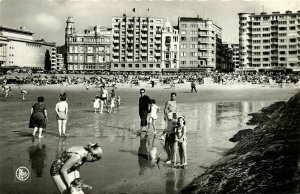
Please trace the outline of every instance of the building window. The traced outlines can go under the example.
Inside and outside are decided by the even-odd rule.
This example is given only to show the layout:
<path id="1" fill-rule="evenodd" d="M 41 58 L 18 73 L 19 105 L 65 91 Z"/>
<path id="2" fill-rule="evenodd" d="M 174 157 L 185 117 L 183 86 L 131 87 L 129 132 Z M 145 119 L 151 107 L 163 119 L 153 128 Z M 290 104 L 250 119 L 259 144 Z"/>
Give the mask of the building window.
<path id="1" fill-rule="evenodd" d="M 160 64 L 156 64 L 156 68 L 160 68 Z"/>
<path id="2" fill-rule="evenodd" d="M 182 38 L 181 36 L 181 41 L 186 41 L 187 39 L 184 35 Z"/>
<path id="3" fill-rule="evenodd" d="M 146 64 L 143 64 L 142 67 L 145 68 L 146 68 Z"/>
<path id="4" fill-rule="evenodd" d="M 180 55 L 181 57 L 185 57 L 186 56 L 186 52 L 181 52 Z"/>
<path id="5" fill-rule="evenodd" d="M 114 68 L 118 68 L 118 64 L 114 64 Z"/>
<path id="6" fill-rule="evenodd" d="M 139 64 L 135 64 L 135 67 L 138 68 L 139 68 Z"/>

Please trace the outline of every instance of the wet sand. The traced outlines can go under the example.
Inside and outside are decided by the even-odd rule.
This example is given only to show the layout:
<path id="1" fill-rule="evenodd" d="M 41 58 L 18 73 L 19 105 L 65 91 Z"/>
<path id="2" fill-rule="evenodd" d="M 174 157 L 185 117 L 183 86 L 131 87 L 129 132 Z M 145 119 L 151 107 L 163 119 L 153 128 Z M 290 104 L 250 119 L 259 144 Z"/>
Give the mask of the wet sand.
<path id="1" fill-rule="evenodd" d="M 89 90 L 85 90 L 85 86 L 81 85 L 75 86 L 21 86 L 29 92 L 23 102 L 17 86 L 12 87 L 15 95 L 8 98 L 0 97 L 1 131 L 0 138 L 1 163 L 0 170 L 0 193 L 58 193 L 56 188 L 49 174 L 51 164 L 57 155 L 69 147 L 75 145 L 84 145 L 90 142 L 98 142 L 104 151 L 104 156 L 100 161 L 81 166 L 81 176 L 86 183 L 93 186 L 91 193 L 175 193 L 190 182 L 210 165 L 221 157 L 224 151 L 235 145 L 227 140 L 238 131 L 244 127 L 249 118 L 246 114 L 257 111 L 277 101 L 286 100 L 297 92 L 299 88 L 286 87 L 282 88 L 266 86 L 253 86 L 242 89 L 243 86 L 222 86 L 213 84 L 197 86 L 198 93 L 190 93 L 190 86 L 185 84 L 172 89 L 167 86 L 157 86 L 151 89 L 149 85 L 134 86 L 132 87 L 118 86 L 117 95 L 121 96 L 123 103 L 119 110 L 114 114 L 95 114 L 93 108 L 93 101 L 98 89 L 91 86 Z M 187 118 L 188 140 L 188 170 L 173 169 L 164 164 L 167 155 L 162 151 L 161 160 L 158 167 L 143 157 L 150 148 L 153 138 L 151 132 L 148 137 L 135 135 L 135 131 L 139 129 L 138 105 L 139 91 L 141 87 L 146 88 L 146 94 L 156 100 L 158 106 L 162 109 L 158 114 L 157 127 L 160 133 L 165 126 L 163 119 L 163 110 L 164 104 L 169 98 L 171 92 L 177 92 L 177 100 L 178 112 Z M 49 120 L 44 134 L 45 138 L 40 140 L 31 138 L 32 129 L 28 128 L 31 106 L 36 102 L 36 98 L 41 95 L 45 96 L 45 103 L 48 109 Z M 67 91 L 70 110 L 67 131 L 71 135 L 66 138 L 59 139 L 57 135 L 57 127 L 54 108 L 58 100 L 58 93 Z M 27 182 L 16 182 L 14 169 L 20 166 L 31 168 L 31 179 Z M 162 146 L 159 139 L 154 139 L 154 145 L 160 153 Z"/>

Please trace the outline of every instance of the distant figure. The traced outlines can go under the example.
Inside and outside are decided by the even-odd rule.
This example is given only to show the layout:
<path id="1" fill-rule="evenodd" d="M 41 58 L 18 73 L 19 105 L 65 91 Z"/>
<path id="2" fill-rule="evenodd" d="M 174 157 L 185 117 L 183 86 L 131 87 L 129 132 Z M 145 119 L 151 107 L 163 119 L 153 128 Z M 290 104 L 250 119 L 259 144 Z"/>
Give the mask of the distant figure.
<path id="1" fill-rule="evenodd" d="M 113 96 L 110 100 L 109 110 L 108 111 L 110 114 L 115 112 L 116 102 L 116 100 Z"/>
<path id="2" fill-rule="evenodd" d="M 100 104 L 100 111 L 101 115 L 103 111 L 103 107 L 105 104 L 106 108 L 108 108 L 107 105 L 108 91 L 106 90 L 104 85 L 103 84 L 100 88 L 100 101 L 101 99 Z"/>
<path id="3" fill-rule="evenodd" d="M 86 88 L 86 90 L 89 90 L 89 85 L 87 85 Z"/>
<path id="4" fill-rule="evenodd" d="M 166 122 L 167 118 L 168 113 L 172 113 L 170 112 L 174 113 L 172 112 L 176 113 L 176 94 L 174 91 L 172 94 L 171 92 L 170 98 L 171 98 L 170 100 L 166 102 L 164 110 L 164 119 Z"/>
<path id="5" fill-rule="evenodd" d="M 41 96 L 37 98 L 37 100 L 38 102 L 33 105 L 31 109 L 31 115 L 29 125 L 30 128 L 34 128 L 33 135 L 34 138 L 37 131 L 38 130 L 39 130 L 39 134 L 38 138 L 44 138 L 44 136 L 42 136 L 42 132 L 45 127 L 46 129 L 47 113 L 46 107 L 44 104 L 44 97 Z"/>
<path id="6" fill-rule="evenodd" d="M 195 80 L 192 80 L 191 85 L 191 93 L 193 93 L 193 91 L 197 92 L 196 88 L 196 84 Z"/>
<path id="7" fill-rule="evenodd" d="M 121 98 L 122 97 L 118 96 L 116 101 L 117 107 L 118 110 L 121 105 Z"/>
<path id="8" fill-rule="evenodd" d="M 66 131 L 66 127 L 68 116 L 68 103 L 66 102 L 67 98 L 66 93 L 64 93 L 60 95 L 60 102 L 57 103 L 55 109 L 55 110 L 57 114 L 57 119 L 59 135 L 61 137 L 63 132 L 63 136 L 67 136 Z"/>
<path id="9" fill-rule="evenodd" d="M 13 95 L 11 87 L 8 87 L 7 95 L 9 96 L 13 96 L 14 94 Z"/>
<path id="10" fill-rule="evenodd" d="M 94 110 L 95 108 L 95 113 L 97 113 L 97 110 L 100 114 L 100 97 L 97 95 L 95 98 L 95 100 L 93 104 Z"/>
<path id="11" fill-rule="evenodd" d="M 151 80 L 151 84 L 153 88 L 155 84 L 154 80 Z"/>
<path id="12" fill-rule="evenodd" d="M 24 90 L 21 90 L 22 100 L 25 100 L 25 94 L 28 94 L 28 92 Z"/>
<path id="13" fill-rule="evenodd" d="M 150 128 L 151 123 L 152 125 L 154 130 L 154 134 L 156 134 L 156 128 L 155 123 L 157 119 L 157 114 L 160 109 L 155 103 L 155 100 L 153 99 L 151 99 L 150 111 L 150 115 L 148 125 L 148 131 Z"/>
<path id="14" fill-rule="evenodd" d="M 150 98 L 146 95 L 145 94 L 145 89 L 143 88 L 141 89 L 140 90 L 139 107 L 139 115 L 141 120 L 140 125 L 140 129 L 139 133 L 140 133 L 143 131 L 141 130 L 146 131 L 147 123 L 147 118 L 150 104 L 151 104 Z"/>
<path id="15" fill-rule="evenodd" d="M 81 189 L 86 188 L 92 189 L 92 187 L 88 185 L 84 184 L 83 180 L 80 178 L 76 178 L 71 182 L 70 187 L 70 194 L 84 194 L 83 190 Z"/>

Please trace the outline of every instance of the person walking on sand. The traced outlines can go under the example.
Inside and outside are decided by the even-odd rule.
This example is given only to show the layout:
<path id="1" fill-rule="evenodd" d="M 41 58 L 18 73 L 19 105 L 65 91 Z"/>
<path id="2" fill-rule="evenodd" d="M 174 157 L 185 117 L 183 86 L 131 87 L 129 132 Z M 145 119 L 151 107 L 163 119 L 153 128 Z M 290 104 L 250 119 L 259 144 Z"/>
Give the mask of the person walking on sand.
<path id="1" fill-rule="evenodd" d="M 100 100 L 101 98 L 100 105 L 100 111 L 101 115 L 103 111 L 103 107 L 105 104 L 106 108 L 108 108 L 107 105 L 108 91 L 106 90 L 104 85 L 102 85 L 100 89 Z"/>
<path id="2" fill-rule="evenodd" d="M 151 101 L 150 110 L 150 115 L 148 125 L 148 130 L 150 129 L 150 125 L 152 124 L 154 132 L 155 135 L 156 133 L 156 128 L 155 123 L 157 119 L 157 114 L 160 109 L 155 103 L 155 100 L 153 99 L 149 100 Z"/>
<path id="3" fill-rule="evenodd" d="M 57 114 L 57 119 L 59 135 L 61 137 L 63 132 L 63 136 L 67 136 L 66 131 L 66 127 L 68 116 L 68 103 L 65 101 L 67 100 L 66 93 L 62 93 L 64 94 L 60 95 L 60 102 L 57 103 L 55 109 L 55 110 Z"/>
<path id="4" fill-rule="evenodd" d="M 29 93 L 28 92 L 24 90 L 21 90 L 22 100 L 25 100 L 25 94 Z"/>
<path id="5" fill-rule="evenodd" d="M 34 138 L 37 131 L 38 130 L 39 130 L 39 134 L 38 138 L 44 138 L 44 136 L 42 136 L 42 132 L 45 127 L 46 129 L 47 113 L 46 107 L 44 104 L 44 97 L 41 96 L 37 98 L 37 100 L 38 102 L 33 105 L 31 109 L 31 115 L 29 125 L 30 128 L 34 128 L 33 135 Z"/>
<path id="6" fill-rule="evenodd" d="M 196 86 L 196 83 L 194 79 L 193 79 L 191 83 L 191 92 L 192 94 L 194 90 L 197 94 Z"/>
<path id="7" fill-rule="evenodd" d="M 171 92 L 170 98 L 171 98 L 170 100 L 166 102 L 164 110 L 164 120 L 167 121 L 167 117 L 168 113 L 172 113 L 170 112 L 176 113 L 176 94 L 174 91 L 172 94 Z"/>
<path id="8" fill-rule="evenodd" d="M 141 89 L 140 90 L 139 107 L 139 115 L 141 120 L 140 125 L 140 129 L 139 133 L 143 132 L 141 131 L 146 131 L 147 123 L 147 118 L 150 104 L 151 104 L 150 98 L 146 95 L 145 94 L 145 89 L 143 88 Z"/>

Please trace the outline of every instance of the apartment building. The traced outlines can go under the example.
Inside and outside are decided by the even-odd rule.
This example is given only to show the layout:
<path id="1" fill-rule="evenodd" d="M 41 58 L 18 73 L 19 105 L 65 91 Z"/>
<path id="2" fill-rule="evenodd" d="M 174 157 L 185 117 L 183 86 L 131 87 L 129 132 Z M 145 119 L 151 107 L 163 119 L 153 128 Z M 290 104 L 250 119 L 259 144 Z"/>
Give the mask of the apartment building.
<path id="1" fill-rule="evenodd" d="M 239 53 L 239 44 L 231 44 L 232 50 L 233 50 L 233 54 L 232 58 L 234 66 L 235 71 L 238 71 L 239 69 L 239 60 L 240 62 Z"/>
<path id="2" fill-rule="evenodd" d="M 68 17 L 67 21 L 67 25 L 65 29 L 65 37 L 66 55 L 66 59 L 67 69 L 73 71 L 110 71 L 111 53 L 111 28 L 109 28 L 97 25 L 95 26 L 89 27 L 80 33 L 75 31 L 74 20 L 72 17 Z"/>
<path id="3" fill-rule="evenodd" d="M 202 71 L 212 70 L 216 69 L 217 63 L 217 47 L 222 47 L 221 37 L 222 33 L 222 29 L 210 20 L 203 19 L 199 17 L 178 17 L 179 36 L 180 48 L 179 47 L 180 60 L 179 69 L 182 71 Z"/>
<path id="4" fill-rule="evenodd" d="M 164 25 L 162 32 L 162 71 L 165 72 L 177 72 L 179 68 L 179 38 L 178 29 L 177 27 L 173 27 L 169 21 L 167 21 Z"/>
<path id="5" fill-rule="evenodd" d="M 246 71 L 284 71 L 289 72 L 300 71 L 300 18 L 300 11 L 294 13 L 290 11 L 286 11 L 285 13 L 275 12 L 268 14 L 264 12 L 260 14 L 248 13 L 239 13 L 239 34 L 240 56 L 240 64 L 239 69 Z"/>
<path id="6" fill-rule="evenodd" d="M 112 17 L 112 56 L 111 71 L 144 72 L 160 72 L 164 68 L 166 68 L 162 66 L 162 31 L 164 24 L 164 20 L 160 18 L 144 17 L 129 17 L 125 14 L 120 17 Z"/>
<path id="7" fill-rule="evenodd" d="M 56 55 L 51 51 L 55 50 L 56 43 L 48 42 L 44 40 L 34 40 L 33 35 L 34 33 L 25 29 L 25 27 L 15 28 L 3 26 L 0 26 L 0 67 L 8 69 L 22 68 L 27 69 L 40 69 L 44 70 L 45 69 L 50 70 L 52 66 L 52 62 L 57 60 L 55 59 Z"/>

